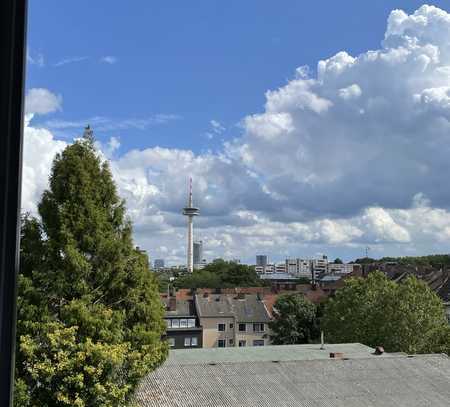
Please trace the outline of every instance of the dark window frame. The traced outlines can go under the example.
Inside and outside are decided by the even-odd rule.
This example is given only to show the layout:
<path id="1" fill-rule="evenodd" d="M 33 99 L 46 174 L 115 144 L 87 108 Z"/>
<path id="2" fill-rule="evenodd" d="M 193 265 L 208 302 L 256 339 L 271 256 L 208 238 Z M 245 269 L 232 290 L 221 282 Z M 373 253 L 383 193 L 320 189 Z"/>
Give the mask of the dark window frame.
<path id="1" fill-rule="evenodd" d="M 7 407 L 12 405 L 13 395 L 13 379 L 15 358 L 17 279 L 19 260 L 20 217 L 21 178 L 22 160 L 23 124 L 26 48 L 27 0 L 1 0 L 0 5 L 0 48 L 1 52 L 0 65 L 0 405 Z"/>

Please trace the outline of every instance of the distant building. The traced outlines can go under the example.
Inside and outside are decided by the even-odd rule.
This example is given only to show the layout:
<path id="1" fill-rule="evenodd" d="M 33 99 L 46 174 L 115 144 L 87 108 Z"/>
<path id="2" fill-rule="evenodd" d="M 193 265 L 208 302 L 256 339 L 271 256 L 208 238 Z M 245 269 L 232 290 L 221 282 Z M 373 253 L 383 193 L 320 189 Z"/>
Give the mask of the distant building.
<path id="1" fill-rule="evenodd" d="M 263 267 L 267 266 L 268 264 L 268 256 L 266 255 L 256 255 L 256 266 Z"/>
<path id="2" fill-rule="evenodd" d="M 270 320 L 270 316 L 261 296 L 257 294 L 215 294 L 206 293 L 195 295 L 195 304 L 200 323 L 203 329 L 203 347 L 207 348 L 242 347 L 264 346 L 269 344 L 268 331 L 268 324 Z"/>
<path id="3" fill-rule="evenodd" d="M 311 260 L 296 258 L 293 259 L 289 257 L 286 261 L 286 272 L 292 275 L 295 275 L 299 277 L 303 277 L 311 279 L 312 277 L 312 262 Z"/>
<path id="4" fill-rule="evenodd" d="M 161 269 L 165 267 L 165 263 L 164 259 L 155 259 L 154 262 L 154 268 L 157 269 Z"/>
<path id="5" fill-rule="evenodd" d="M 193 260 L 194 268 L 197 268 L 197 266 L 202 264 L 203 256 L 203 243 L 202 241 L 198 241 L 193 243 Z"/>

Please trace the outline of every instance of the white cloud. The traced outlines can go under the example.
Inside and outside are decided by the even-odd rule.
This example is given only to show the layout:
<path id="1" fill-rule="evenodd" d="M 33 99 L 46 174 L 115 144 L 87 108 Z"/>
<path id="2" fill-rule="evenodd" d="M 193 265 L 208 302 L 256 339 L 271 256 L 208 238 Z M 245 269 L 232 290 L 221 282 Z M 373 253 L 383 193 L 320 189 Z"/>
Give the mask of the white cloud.
<path id="1" fill-rule="evenodd" d="M 447 251 L 450 240 L 450 190 L 446 176 L 450 171 L 450 15 L 432 6 L 424 6 L 411 15 L 396 10 L 391 13 L 382 47 L 354 57 L 343 51 L 319 62 L 316 77 L 305 67 L 298 68 L 292 80 L 279 89 L 267 92 L 265 108 L 262 113 L 249 115 L 242 120 L 243 136 L 225 144 L 222 152 L 196 155 L 192 151 L 156 147 L 142 150 L 133 150 L 112 159 L 111 166 L 121 194 L 126 198 L 130 214 L 135 224 L 135 236 L 140 246 L 146 248 L 152 257 L 162 257 L 171 262 L 182 262 L 185 243 L 185 221 L 180 212 L 186 200 L 187 178 L 194 178 L 195 204 L 200 207 L 201 215 L 196 221 L 196 235 L 203 240 L 209 257 L 226 256 L 251 259 L 256 252 L 264 251 L 276 258 L 288 255 L 313 255 L 318 252 L 334 253 L 345 258 L 360 256 L 368 244 L 374 253 L 392 255 Z M 97 131 L 113 128 L 119 132 L 137 125 L 145 129 L 154 118 L 135 123 L 99 118 L 96 123 L 90 122 Z M 25 181 L 29 183 L 27 201 L 35 198 L 44 185 L 28 174 Z M 63 147 L 48 133 L 42 133 L 43 140 L 55 150 Z M 47 123 L 50 129 L 86 125 L 82 123 Z M 210 122 L 212 135 L 221 130 L 222 124 L 215 120 Z M 110 147 L 112 154 L 119 143 L 101 147 L 107 155 Z M 31 169 L 40 163 L 29 158 Z M 45 164 L 40 174 L 50 167 Z"/>
<path id="2" fill-rule="evenodd" d="M 45 66 L 45 59 L 43 54 L 41 53 L 32 54 L 30 50 L 28 48 L 27 50 L 27 63 L 31 65 L 35 65 L 41 68 Z"/>
<path id="3" fill-rule="evenodd" d="M 61 110 L 62 100 L 62 95 L 57 95 L 44 88 L 32 88 L 27 92 L 25 100 L 25 110 L 26 114 L 46 114 Z"/>
<path id="4" fill-rule="evenodd" d="M 67 57 L 60 60 L 56 63 L 53 65 L 56 67 L 64 66 L 65 65 L 80 62 L 87 60 L 89 58 L 86 56 L 76 56 L 72 57 Z"/>
<path id="5" fill-rule="evenodd" d="M 101 62 L 106 63 L 112 65 L 118 62 L 118 58 L 114 56 L 105 56 L 100 59 Z"/>

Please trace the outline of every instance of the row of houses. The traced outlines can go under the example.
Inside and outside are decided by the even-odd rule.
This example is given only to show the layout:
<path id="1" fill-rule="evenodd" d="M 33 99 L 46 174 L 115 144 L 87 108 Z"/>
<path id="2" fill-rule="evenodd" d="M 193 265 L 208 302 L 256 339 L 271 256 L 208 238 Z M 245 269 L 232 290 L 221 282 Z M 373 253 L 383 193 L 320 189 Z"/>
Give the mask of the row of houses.
<path id="1" fill-rule="evenodd" d="M 279 295 L 293 290 L 274 290 L 269 287 L 249 287 L 245 288 L 239 288 L 215 290 L 211 289 L 200 289 L 195 292 L 185 289 L 181 289 L 170 295 L 162 293 L 162 300 L 166 307 L 165 320 L 167 325 L 166 334 L 169 346 L 174 349 L 246 347 L 265 346 L 270 344 L 270 336 L 269 323 L 271 319 L 273 307 Z M 327 296 L 326 292 L 319 288 L 312 288 L 309 284 L 295 286 L 294 291 L 317 303 L 324 300 Z"/>

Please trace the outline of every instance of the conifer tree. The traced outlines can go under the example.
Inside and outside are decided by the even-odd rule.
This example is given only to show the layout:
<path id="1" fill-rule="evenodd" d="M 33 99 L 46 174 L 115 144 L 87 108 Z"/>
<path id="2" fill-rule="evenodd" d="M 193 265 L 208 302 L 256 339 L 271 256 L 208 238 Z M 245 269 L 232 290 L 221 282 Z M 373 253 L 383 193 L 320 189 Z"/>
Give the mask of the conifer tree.
<path id="1" fill-rule="evenodd" d="M 158 295 L 157 283 L 149 269 L 147 257 L 134 248 L 131 223 L 126 217 L 124 203 L 119 197 L 107 162 L 102 160 L 96 151 L 91 131 L 87 131 L 82 139 L 69 146 L 55 158 L 50 176 L 49 189 L 45 191 L 39 206 L 40 219 L 24 216 L 22 229 L 21 270 L 19 278 L 18 341 L 16 372 L 16 406 L 124 406 L 140 378 L 160 364 L 166 357 L 168 345 L 160 339 L 164 331 L 163 310 Z"/>

